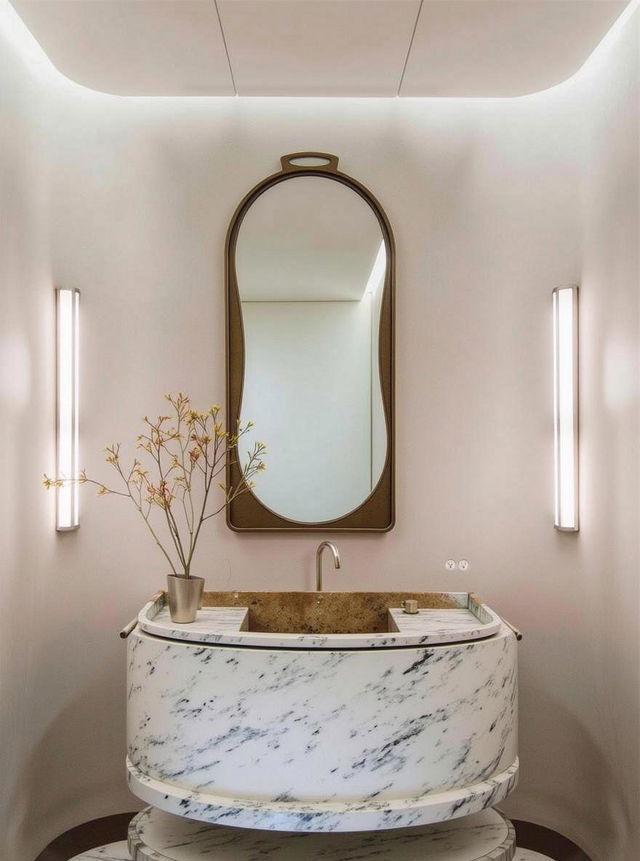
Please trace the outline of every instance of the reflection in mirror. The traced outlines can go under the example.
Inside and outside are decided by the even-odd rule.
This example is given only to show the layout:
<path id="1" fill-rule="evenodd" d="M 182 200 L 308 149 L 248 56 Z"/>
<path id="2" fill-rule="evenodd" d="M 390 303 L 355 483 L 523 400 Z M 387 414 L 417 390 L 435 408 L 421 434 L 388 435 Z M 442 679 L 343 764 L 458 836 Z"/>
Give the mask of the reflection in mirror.
<path id="1" fill-rule="evenodd" d="M 263 505 L 283 518 L 304 523 L 318 523 L 342 517 L 360 506 L 376 487 L 387 458 L 388 442 L 380 379 L 378 340 L 386 270 L 385 243 L 378 220 L 370 205 L 347 185 L 323 176 L 294 176 L 269 188 L 254 200 L 244 216 L 237 238 L 235 263 L 244 334 L 244 373 L 241 415 L 254 422 L 257 438 L 268 443 L 269 465 L 254 492 Z M 239 453 L 241 464 L 254 440 L 248 439 Z"/>

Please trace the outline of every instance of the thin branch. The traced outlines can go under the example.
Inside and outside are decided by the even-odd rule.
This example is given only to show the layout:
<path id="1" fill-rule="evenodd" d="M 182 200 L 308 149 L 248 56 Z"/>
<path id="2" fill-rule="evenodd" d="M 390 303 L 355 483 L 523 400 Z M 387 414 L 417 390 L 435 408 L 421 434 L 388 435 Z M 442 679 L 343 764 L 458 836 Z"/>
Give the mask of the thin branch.
<path id="1" fill-rule="evenodd" d="M 113 494 L 130 499 L 175 575 L 188 577 L 203 522 L 218 514 L 235 499 L 253 488 L 252 477 L 264 468 L 262 457 L 266 450 L 262 443 L 255 443 L 253 451 L 248 452 L 248 458 L 237 485 L 230 487 L 221 484 L 224 496 L 222 504 L 207 513 L 213 483 L 226 466 L 237 464 L 238 443 L 253 425 L 249 421 L 243 426 L 238 422 L 234 433 L 224 430 L 219 418 L 219 408 L 216 404 L 203 414 L 192 408 L 189 396 L 180 393 L 176 396 L 166 395 L 175 416 L 159 415 L 155 422 L 144 416 L 145 431 L 137 437 L 138 448 L 147 454 L 155 465 L 159 478 L 157 487 L 151 480 L 141 461 L 136 456 L 128 469 L 123 469 L 120 457 L 120 446 L 117 442 L 108 447 L 106 460 L 115 468 L 126 493 L 89 478 L 83 470 L 78 479 L 44 478 L 45 487 L 60 486 L 75 481 L 96 485 L 100 494 Z M 179 575 L 176 565 L 152 523 L 152 510 L 155 505 L 163 510 L 165 525 L 183 573 Z M 202 476 L 202 483 L 198 482 L 198 500 L 193 477 L 197 475 Z M 180 507 L 172 508 L 172 500 L 179 500 Z"/>

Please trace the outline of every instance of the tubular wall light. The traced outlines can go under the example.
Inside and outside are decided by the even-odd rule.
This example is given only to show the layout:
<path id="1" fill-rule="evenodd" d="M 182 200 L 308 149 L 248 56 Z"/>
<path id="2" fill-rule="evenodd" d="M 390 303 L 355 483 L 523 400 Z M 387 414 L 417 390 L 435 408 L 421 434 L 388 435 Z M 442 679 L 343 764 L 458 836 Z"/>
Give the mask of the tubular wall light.
<path id="1" fill-rule="evenodd" d="M 57 339 L 57 407 L 56 411 L 57 449 L 56 476 L 65 479 L 74 479 L 78 477 L 78 447 L 79 353 L 79 289 L 56 288 Z M 56 489 L 56 530 L 67 531 L 77 529 L 79 525 L 78 508 L 78 482 L 71 481 Z"/>
<path id="2" fill-rule="evenodd" d="M 557 287 L 553 292 L 554 360 L 554 421 L 555 465 L 555 528 L 561 531 L 575 532 L 579 531 L 579 511 L 578 424 L 578 286 Z"/>

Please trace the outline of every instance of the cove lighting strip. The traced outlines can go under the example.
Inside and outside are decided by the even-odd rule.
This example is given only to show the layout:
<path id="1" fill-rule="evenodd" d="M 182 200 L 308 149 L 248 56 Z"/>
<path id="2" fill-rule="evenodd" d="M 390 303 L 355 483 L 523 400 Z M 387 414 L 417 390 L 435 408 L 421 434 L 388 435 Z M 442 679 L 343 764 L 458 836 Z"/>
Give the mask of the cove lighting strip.
<path id="1" fill-rule="evenodd" d="M 553 292 L 554 362 L 554 428 L 555 450 L 555 528 L 561 531 L 575 532 L 579 530 L 578 404 L 578 286 L 557 287 Z"/>
<path id="2" fill-rule="evenodd" d="M 57 337 L 57 406 L 56 415 L 57 449 L 56 477 L 64 479 L 77 479 L 79 445 L 78 422 L 79 382 L 79 289 L 56 288 Z M 78 507 L 78 481 L 71 480 L 56 488 L 56 527 L 58 531 L 74 530 L 79 526 Z"/>

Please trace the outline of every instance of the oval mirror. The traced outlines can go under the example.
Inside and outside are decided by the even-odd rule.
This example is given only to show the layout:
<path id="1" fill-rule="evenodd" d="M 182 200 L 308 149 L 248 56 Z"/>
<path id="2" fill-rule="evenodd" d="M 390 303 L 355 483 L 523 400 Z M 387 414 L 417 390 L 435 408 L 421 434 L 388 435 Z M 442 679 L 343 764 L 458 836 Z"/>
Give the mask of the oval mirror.
<path id="1" fill-rule="evenodd" d="M 235 499 L 228 511 L 228 523 L 234 529 L 357 529 L 388 530 L 393 524 L 392 461 L 392 287 L 393 247 L 390 229 L 376 201 L 357 182 L 337 171 L 337 158 L 331 155 L 328 169 L 303 162 L 314 154 L 297 154 L 283 159 L 283 171 L 260 184 L 242 203 L 231 225 L 227 248 L 228 300 L 228 414 L 232 422 L 251 420 L 254 424 L 228 466 L 232 473 L 245 464 L 248 451 L 258 439 L 268 444 L 267 466 L 253 490 Z"/>

